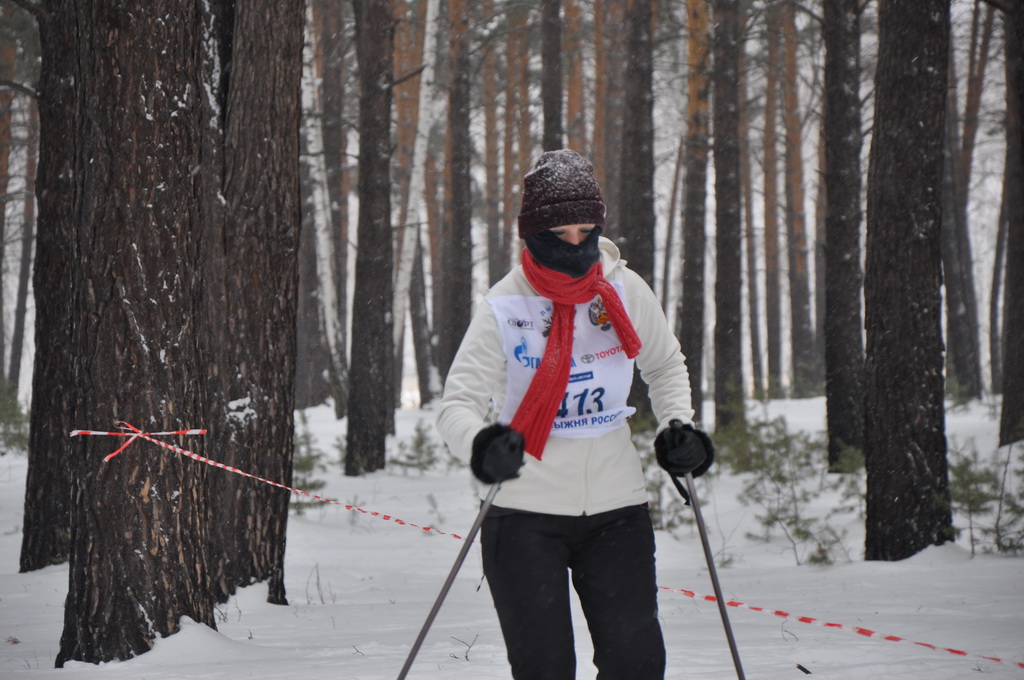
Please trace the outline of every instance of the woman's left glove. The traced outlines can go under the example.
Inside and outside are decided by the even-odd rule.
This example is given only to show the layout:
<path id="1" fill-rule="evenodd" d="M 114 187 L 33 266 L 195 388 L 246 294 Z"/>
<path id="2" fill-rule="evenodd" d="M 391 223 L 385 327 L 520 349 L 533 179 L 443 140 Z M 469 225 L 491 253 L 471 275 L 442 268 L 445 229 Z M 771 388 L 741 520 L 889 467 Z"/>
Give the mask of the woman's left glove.
<path id="1" fill-rule="evenodd" d="M 524 438 L 520 433 L 505 425 L 496 423 L 481 430 L 474 438 L 470 463 L 473 474 L 482 482 L 489 484 L 500 483 L 519 476 L 519 470 L 524 463 Z"/>
<path id="2" fill-rule="evenodd" d="M 684 476 L 689 472 L 695 478 L 704 474 L 713 465 L 714 455 L 714 446 L 710 438 L 706 433 L 690 424 L 684 424 L 679 420 L 672 420 L 669 427 L 658 434 L 655 440 L 655 451 L 658 464 L 671 474 L 677 476 Z"/>

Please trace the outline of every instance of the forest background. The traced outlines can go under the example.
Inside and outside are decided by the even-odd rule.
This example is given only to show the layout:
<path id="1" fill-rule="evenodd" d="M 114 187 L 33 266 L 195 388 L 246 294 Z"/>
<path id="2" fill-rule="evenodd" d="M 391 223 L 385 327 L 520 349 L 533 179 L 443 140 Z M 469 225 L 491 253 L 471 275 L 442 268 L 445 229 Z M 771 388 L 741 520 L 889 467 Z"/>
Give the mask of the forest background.
<path id="1" fill-rule="evenodd" d="M 894 3 L 703 0 L 411 2 L 91 2 L 9 0 L 1 4 L 0 191 L 4 199 L 1 355 L 11 412 L 30 410 L 23 570 L 70 559 L 72 571 L 60 661 L 123 658 L 147 650 L 154 636 L 175 632 L 181 614 L 212 625 L 213 604 L 254 580 L 268 580 L 270 601 L 280 601 L 288 494 L 218 479 L 167 457 L 124 471 L 97 467 L 104 445 L 66 437 L 73 429 L 125 422 L 153 431 L 216 423 L 204 448 L 224 462 L 270 479 L 292 480 L 295 409 L 327 402 L 347 421 L 346 474 L 382 469 L 396 405 L 434 400 L 479 295 L 519 257 L 514 227 L 520 181 L 542 149 L 571 146 L 593 159 L 609 206 L 608 234 L 661 297 L 686 353 L 699 409 L 711 394 L 717 437 L 745 429 L 747 400 L 826 395 L 829 469 L 841 471 L 851 450 L 867 464 L 867 558 L 900 559 L 951 537 L 944 404 L 1001 396 L 1000 445 L 1024 439 L 1024 200 L 1020 127 L 1022 5 L 1013 0 Z"/>

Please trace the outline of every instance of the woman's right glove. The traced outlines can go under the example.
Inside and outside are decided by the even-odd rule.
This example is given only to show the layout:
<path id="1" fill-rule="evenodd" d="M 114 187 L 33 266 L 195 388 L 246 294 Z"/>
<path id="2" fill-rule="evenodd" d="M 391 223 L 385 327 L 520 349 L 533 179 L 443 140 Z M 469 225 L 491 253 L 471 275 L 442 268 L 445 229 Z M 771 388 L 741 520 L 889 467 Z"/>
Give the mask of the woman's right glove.
<path id="1" fill-rule="evenodd" d="M 505 425 L 496 423 L 481 430 L 474 438 L 470 463 L 473 474 L 482 482 L 489 484 L 500 483 L 519 476 L 519 470 L 524 463 L 524 438 L 520 433 Z"/>
<path id="2" fill-rule="evenodd" d="M 695 478 L 704 474 L 712 465 L 714 458 L 714 447 L 710 438 L 706 433 L 690 424 L 684 424 L 679 420 L 675 419 L 670 422 L 670 426 L 658 434 L 655 440 L 655 451 L 658 464 L 671 474 L 680 477 L 690 473 Z"/>

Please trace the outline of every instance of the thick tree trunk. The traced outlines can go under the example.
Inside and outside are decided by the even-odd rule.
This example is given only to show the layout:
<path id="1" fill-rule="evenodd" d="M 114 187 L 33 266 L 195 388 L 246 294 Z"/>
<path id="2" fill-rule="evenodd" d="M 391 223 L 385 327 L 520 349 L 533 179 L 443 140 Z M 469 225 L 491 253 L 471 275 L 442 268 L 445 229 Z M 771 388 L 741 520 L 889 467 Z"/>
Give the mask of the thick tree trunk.
<path id="1" fill-rule="evenodd" d="M 714 334 L 716 430 L 742 425 L 745 421 L 742 361 L 742 238 L 740 176 L 738 139 L 739 135 L 738 64 L 742 46 L 739 29 L 739 6 L 737 0 L 714 0 L 713 84 L 714 90 L 713 110 L 716 210 L 716 258 L 717 270 L 715 287 L 716 321 Z"/>
<path id="2" fill-rule="evenodd" d="M 210 381 L 211 441 L 222 462 L 288 485 L 292 474 L 298 247 L 300 227 L 299 151 L 304 4 L 301 0 L 262 0 L 232 7 L 231 37 L 222 44 L 221 70 L 230 73 L 223 97 L 222 178 L 211 178 L 223 199 L 223 214 L 211 216 L 204 253 L 207 260 L 207 307 L 210 339 L 217 369 Z M 211 533 L 211 569 L 219 598 L 226 598 L 235 588 L 268 579 L 270 603 L 286 604 L 283 575 L 289 493 L 233 475 L 218 478 L 210 490 L 220 519 Z"/>
<path id="3" fill-rule="evenodd" d="M 191 169 L 201 164 L 201 110 L 193 96 L 204 34 L 194 15 L 175 3 L 90 3 L 87 7 L 52 1 L 46 5 L 52 23 L 44 27 L 44 44 L 74 56 L 67 62 L 57 60 L 55 78 L 75 83 L 67 99 L 58 100 L 71 113 L 69 128 L 44 127 L 46 166 L 56 150 L 70 158 L 68 194 L 57 197 L 50 175 L 41 171 L 40 188 L 44 203 L 67 202 L 68 236 L 60 245 L 73 251 L 70 266 L 70 413 L 80 427 L 100 429 L 122 420 L 151 431 L 205 425 L 203 342 L 202 279 L 195 267 L 202 250 L 202 214 Z M 211 515 L 203 481 L 207 471 L 184 457 L 155 451 L 144 441 L 108 464 L 102 458 L 113 449 L 110 438 L 85 437 L 62 444 L 71 476 L 70 575 L 57 666 L 69 661 L 99 662 L 129 658 L 149 650 L 156 638 L 177 632 L 182 615 L 214 627 L 206 547 Z M 48 122 L 52 91 L 41 96 Z"/>
<path id="4" fill-rule="evenodd" d="M 352 346 L 359 349 L 360 360 L 352 362 L 345 473 L 351 477 L 385 467 L 385 441 L 389 428 L 389 414 L 393 412 L 392 392 L 384 387 L 392 384 L 393 349 L 392 342 L 393 254 L 390 190 L 391 135 L 394 22 L 392 4 L 389 0 L 357 0 L 355 6 L 360 88 L 359 127 L 360 131 L 358 244 L 353 305 Z"/>
<path id="5" fill-rule="evenodd" d="M 1024 263 L 1024 199 L 1020 191 L 1013 191 L 1016 197 L 1008 211 L 1008 226 L 1006 250 L 1006 282 L 1004 298 L 1003 395 L 999 440 L 1001 446 L 1024 439 L 1024 326 Z M 1008 142 L 1017 159 L 1016 169 L 1020 178 L 1024 164 L 1024 135 L 1021 128 L 1022 113 L 1024 109 L 1024 8 L 1017 7 L 1016 11 L 1006 15 L 1007 53 L 1008 73 L 1008 98 L 1012 96 L 1016 111 L 1016 126 L 1008 136 Z"/>
<path id="6" fill-rule="evenodd" d="M 865 285 L 867 343 L 866 356 L 866 417 L 865 446 L 867 477 L 866 559 L 899 560 L 952 538 L 944 417 L 940 235 L 942 210 L 935 198 L 941 189 L 944 117 L 949 41 L 949 0 L 923 0 L 915 3 L 883 3 L 879 12 L 879 56 L 875 84 L 875 113 L 868 182 L 867 224 L 868 228 Z"/>
<path id="7" fill-rule="evenodd" d="M 843 453 L 848 448 L 864 451 L 863 341 L 861 239 L 861 178 L 860 157 L 862 145 L 859 54 L 860 50 L 859 0 L 826 0 L 824 7 L 825 82 L 824 145 L 824 178 L 827 207 L 825 221 L 825 307 L 824 316 L 826 397 L 829 469 L 837 470 Z"/>

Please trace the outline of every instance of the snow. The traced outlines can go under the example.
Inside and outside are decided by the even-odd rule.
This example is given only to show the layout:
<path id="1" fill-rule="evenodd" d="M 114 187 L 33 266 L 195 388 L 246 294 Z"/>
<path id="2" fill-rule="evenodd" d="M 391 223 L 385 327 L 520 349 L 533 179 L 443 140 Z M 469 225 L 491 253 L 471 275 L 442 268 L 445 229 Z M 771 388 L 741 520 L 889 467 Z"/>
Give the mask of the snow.
<path id="1" fill-rule="evenodd" d="M 305 411 L 309 432 L 331 465 L 313 476 L 328 483 L 320 493 L 343 504 L 318 504 L 290 517 L 286 574 L 289 606 L 269 605 L 263 583 L 244 589 L 217 610 L 218 631 L 185 619 L 180 633 L 158 641 L 152 651 L 129 661 L 94 665 L 74 662 L 55 670 L 69 570 L 64 564 L 25 574 L 18 573 L 26 458 L 12 454 L 0 458 L 0 678 L 7 680 L 122 678 L 157 680 L 240 678 L 267 680 L 295 676 L 366 680 L 396 678 L 462 543 L 451 535 L 469 531 L 478 503 L 466 468 L 406 473 L 397 467 L 361 478 L 344 478 L 333 443 L 343 432 L 328 406 Z M 753 509 L 736 501 L 743 481 L 721 473 L 698 487 L 725 597 L 740 603 L 728 609 L 746 678 L 803 678 L 799 664 L 817 677 L 845 680 L 889 679 L 1024 678 L 1024 559 L 984 554 L 971 557 L 967 537 L 896 563 L 862 561 L 863 523 L 855 515 L 841 521 L 850 558 L 830 566 L 796 566 L 792 545 L 778 536 L 767 542 L 747 537 L 760 532 Z M 669 678 L 736 678 L 717 606 L 702 597 L 713 592 L 696 529 L 687 527 L 657 534 L 661 617 L 668 648 Z M 467 559 L 410 672 L 410 680 L 509 679 L 502 640 L 475 548 Z M 994 451 L 998 411 L 984 404 L 950 410 L 946 427 L 951 441 L 972 442 L 982 452 Z M 786 416 L 791 428 L 822 429 L 824 400 L 814 399 L 757 406 L 759 416 Z M 432 429 L 433 413 L 405 409 L 398 413 L 398 440 L 410 445 L 418 423 Z M 579 680 L 595 678 L 585 624 L 576 604 Z M 140 441 L 111 464 L 130 465 L 134 456 L 172 454 Z M 344 508 L 345 503 L 390 516 L 386 519 Z M 442 533 L 429 533 L 396 521 L 438 528 Z"/>

